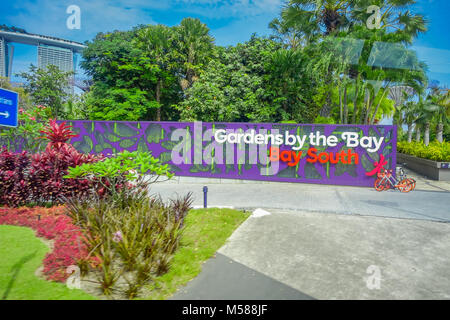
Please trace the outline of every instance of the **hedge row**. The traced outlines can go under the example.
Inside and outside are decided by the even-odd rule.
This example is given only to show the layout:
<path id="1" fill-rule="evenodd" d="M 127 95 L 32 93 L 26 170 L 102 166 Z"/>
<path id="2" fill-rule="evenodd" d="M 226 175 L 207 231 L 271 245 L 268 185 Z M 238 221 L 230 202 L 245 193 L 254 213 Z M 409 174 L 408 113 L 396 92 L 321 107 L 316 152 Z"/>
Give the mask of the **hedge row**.
<path id="1" fill-rule="evenodd" d="M 426 147 L 423 142 L 415 142 L 417 141 L 410 142 L 402 141 L 397 143 L 397 151 L 401 153 L 410 155 L 425 159 L 427 159 L 442 162 L 450 162 L 450 143 L 446 142 L 440 143 L 436 141 L 432 142 Z"/>

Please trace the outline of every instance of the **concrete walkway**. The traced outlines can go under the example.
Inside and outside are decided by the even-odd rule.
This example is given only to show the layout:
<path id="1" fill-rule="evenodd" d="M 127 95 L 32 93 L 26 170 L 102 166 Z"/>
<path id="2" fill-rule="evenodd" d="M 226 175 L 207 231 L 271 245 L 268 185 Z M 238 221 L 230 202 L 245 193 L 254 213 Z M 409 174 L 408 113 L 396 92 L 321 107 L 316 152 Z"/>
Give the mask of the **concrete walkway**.
<path id="1" fill-rule="evenodd" d="M 174 295 L 173 299 L 438 299 L 450 299 L 450 224 L 427 221 L 314 213 L 308 212 L 271 210 L 268 214 L 260 216 L 253 215 L 238 228 L 220 250 L 217 256 L 206 262 L 200 275 Z"/>
<path id="2" fill-rule="evenodd" d="M 196 207 L 203 207 L 203 185 L 208 186 L 208 207 L 229 207 L 250 210 L 265 208 L 256 212 L 239 227 L 215 256 L 206 262 L 200 275 L 174 295 L 172 299 L 450 299 L 450 183 L 432 181 L 416 175 L 417 189 L 409 193 L 394 191 L 378 192 L 371 188 L 364 188 L 286 183 L 264 183 L 248 181 L 231 181 L 188 178 L 180 178 L 171 182 L 154 185 L 152 191 L 160 194 L 165 199 L 193 192 Z"/>
<path id="3" fill-rule="evenodd" d="M 248 299 L 261 300 L 311 300 L 313 298 L 285 284 L 231 259 L 224 255 L 217 253 L 214 257 L 206 262 L 203 266 L 201 274 L 193 280 L 185 287 L 179 290 L 171 299 L 176 300 L 244 300 Z"/>

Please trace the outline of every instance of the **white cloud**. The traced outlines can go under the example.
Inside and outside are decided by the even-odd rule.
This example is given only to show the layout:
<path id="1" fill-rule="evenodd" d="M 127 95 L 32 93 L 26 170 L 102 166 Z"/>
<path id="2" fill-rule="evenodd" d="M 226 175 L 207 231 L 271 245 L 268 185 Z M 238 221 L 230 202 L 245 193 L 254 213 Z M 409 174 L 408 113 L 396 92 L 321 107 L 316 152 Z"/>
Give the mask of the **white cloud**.
<path id="1" fill-rule="evenodd" d="M 175 11 L 186 15 L 190 14 L 214 20 L 232 19 L 233 23 L 267 15 L 274 17 L 278 14 L 283 0 L 170 0 L 164 1 L 156 0 L 59 0 L 24 0 L 14 4 L 15 10 L 4 18 L 6 23 L 23 28 L 29 32 L 60 37 L 82 42 L 87 39 L 92 39 L 99 31 L 125 30 L 140 24 L 152 24 L 162 22 L 158 20 L 158 12 L 166 12 Z M 68 5 L 78 5 L 81 10 L 81 30 L 69 30 L 66 26 L 66 21 L 69 16 L 66 12 Z"/>
<path id="2" fill-rule="evenodd" d="M 2 23 L 19 27 L 33 33 L 59 37 L 81 42 L 92 39 L 99 32 L 106 32 L 116 30 L 128 30 L 139 24 L 167 23 L 158 16 L 162 13 L 166 17 L 172 13 L 178 17 L 186 17 L 191 15 L 206 19 L 217 44 L 226 45 L 247 41 L 252 33 L 256 32 L 261 35 L 268 34 L 268 23 L 279 14 L 280 8 L 284 0 L 125 0 L 20 0 L 9 5 L 14 9 L 7 12 L 2 18 Z M 15 54 L 14 73 L 27 68 L 30 62 L 36 63 L 35 49 L 20 55 L 24 48 L 18 48 Z M 69 30 L 66 25 L 66 21 L 69 16 L 66 12 L 67 6 L 76 5 L 81 8 L 81 29 Z M 219 23 L 214 26 L 214 21 Z"/>

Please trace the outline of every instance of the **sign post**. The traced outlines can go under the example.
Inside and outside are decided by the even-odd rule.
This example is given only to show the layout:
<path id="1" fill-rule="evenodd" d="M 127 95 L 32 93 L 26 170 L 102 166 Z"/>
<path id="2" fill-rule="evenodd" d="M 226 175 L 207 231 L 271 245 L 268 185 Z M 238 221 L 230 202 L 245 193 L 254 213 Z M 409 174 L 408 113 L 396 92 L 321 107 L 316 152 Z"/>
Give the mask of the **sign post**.
<path id="1" fill-rule="evenodd" d="M 0 126 L 17 127 L 18 123 L 18 93 L 0 88 Z"/>

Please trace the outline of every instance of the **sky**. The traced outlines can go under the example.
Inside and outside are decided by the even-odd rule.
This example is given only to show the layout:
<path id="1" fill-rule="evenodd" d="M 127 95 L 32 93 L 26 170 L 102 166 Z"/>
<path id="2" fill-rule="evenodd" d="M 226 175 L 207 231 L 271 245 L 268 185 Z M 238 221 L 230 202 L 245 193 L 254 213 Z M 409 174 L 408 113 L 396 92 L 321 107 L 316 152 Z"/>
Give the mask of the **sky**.
<path id="1" fill-rule="evenodd" d="M 127 30 L 139 24 L 165 24 L 170 26 L 177 25 L 185 17 L 197 17 L 209 27 L 217 45 L 231 45 L 248 40 L 253 32 L 259 35 L 270 35 L 268 23 L 280 13 L 285 0 L 26 0 L 14 1 L 0 0 L 0 24 L 13 25 L 24 29 L 28 32 L 59 37 L 65 39 L 81 42 L 92 39 L 98 32 L 106 32 L 116 30 Z M 413 48 L 417 51 L 419 58 L 427 63 L 429 67 L 428 74 L 430 79 L 439 81 L 441 85 L 450 87 L 450 22 L 447 17 L 450 10 L 450 0 L 418 0 L 413 11 L 424 15 L 430 22 L 428 32 L 416 39 Z M 30 63 L 37 64 L 37 51 L 35 47 L 15 43 L 13 74 L 27 70 Z M 81 29 L 67 29 L 66 22 L 69 15 L 65 10 L 71 5 L 77 5 L 81 11 Z"/>

